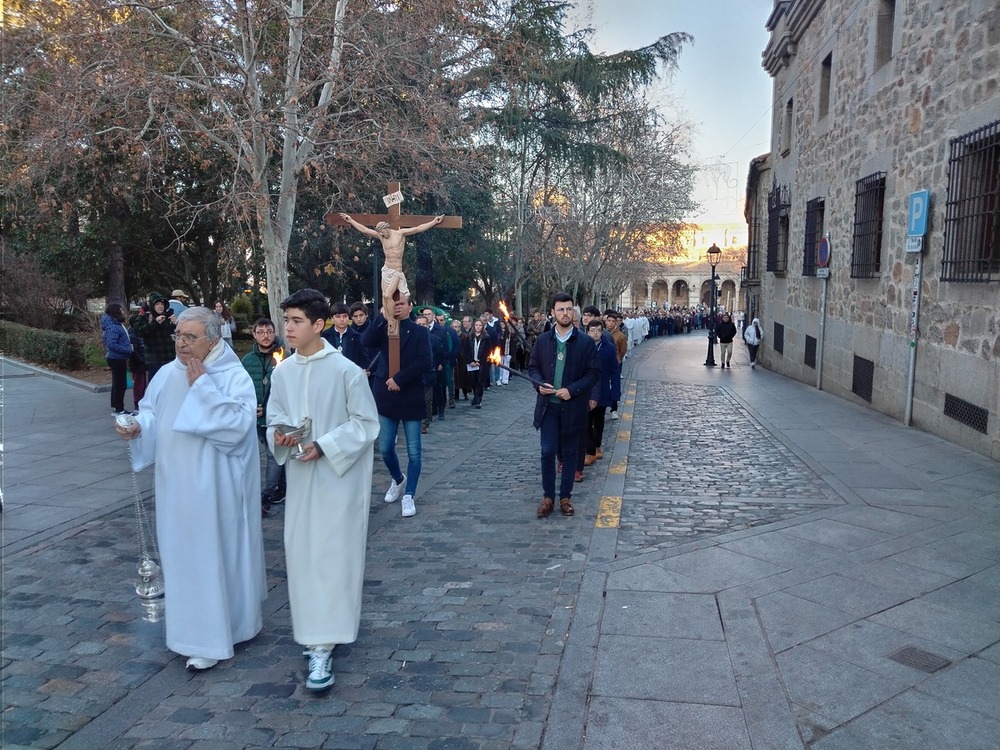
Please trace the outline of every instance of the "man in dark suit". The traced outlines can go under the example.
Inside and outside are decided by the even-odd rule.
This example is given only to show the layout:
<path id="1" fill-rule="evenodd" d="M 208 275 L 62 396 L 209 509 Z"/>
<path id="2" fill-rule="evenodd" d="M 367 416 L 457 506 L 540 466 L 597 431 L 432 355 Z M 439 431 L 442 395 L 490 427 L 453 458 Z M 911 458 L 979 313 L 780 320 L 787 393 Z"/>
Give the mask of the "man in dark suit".
<path id="1" fill-rule="evenodd" d="M 407 296 L 394 302 L 394 316 L 399 325 L 400 369 L 395 373 L 389 374 L 389 350 L 388 324 L 381 311 L 362 335 L 361 345 L 379 349 L 372 380 L 374 396 L 380 420 L 379 447 L 384 463 L 392 478 L 392 483 L 385 495 L 385 502 L 390 503 L 402 497 L 402 515 L 406 517 L 415 515 L 415 495 L 421 468 L 421 421 L 426 415 L 423 388 L 423 376 L 432 369 L 433 361 L 428 331 L 411 320 L 412 304 Z M 406 476 L 402 473 L 395 446 L 400 421 L 403 426 L 407 449 L 408 466 Z"/>
<path id="2" fill-rule="evenodd" d="M 537 394 L 533 426 L 540 431 L 543 498 L 537 510 L 538 517 L 547 517 L 553 511 L 555 494 L 555 464 L 557 453 L 563 462 L 560 486 L 560 510 L 563 515 L 574 515 L 571 499 L 574 480 L 578 471 L 583 471 L 579 463 L 579 438 L 586 433 L 588 426 L 589 402 L 592 390 L 601 377 L 601 369 L 594 341 L 574 326 L 574 310 L 572 296 L 557 292 L 552 301 L 553 328 L 539 335 L 532 350 L 528 371 L 531 378 L 546 384 L 536 388 Z"/>
<path id="3" fill-rule="evenodd" d="M 446 404 L 445 383 L 445 368 L 449 366 L 448 350 L 449 346 L 449 338 L 445 327 L 437 322 L 434 309 L 430 307 L 421 309 L 421 314 L 427 322 L 427 329 L 430 335 L 430 340 L 433 358 L 433 367 L 435 374 L 433 387 L 432 413 L 425 418 L 425 425 L 436 415 L 439 421 L 443 421 L 445 417 L 444 412 Z"/>

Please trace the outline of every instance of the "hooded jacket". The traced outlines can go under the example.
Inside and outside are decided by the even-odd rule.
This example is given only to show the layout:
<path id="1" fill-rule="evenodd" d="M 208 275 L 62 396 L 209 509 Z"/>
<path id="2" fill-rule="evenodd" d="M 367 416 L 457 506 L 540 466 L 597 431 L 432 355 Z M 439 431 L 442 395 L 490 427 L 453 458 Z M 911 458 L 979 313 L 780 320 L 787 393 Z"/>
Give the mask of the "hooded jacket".
<path id="1" fill-rule="evenodd" d="M 744 338 L 748 345 L 755 346 L 760 344 L 764 336 L 763 331 L 760 327 L 760 322 L 758 318 L 754 318 L 744 333 Z"/>
<path id="2" fill-rule="evenodd" d="M 104 346 L 105 346 L 107 359 L 128 359 L 132 352 L 132 347 L 126 327 L 118 320 L 105 313 L 101 315 L 100 321 Z"/>
<path id="3" fill-rule="evenodd" d="M 162 364 L 173 360 L 175 356 L 174 344 L 170 335 L 174 333 L 176 321 L 165 297 L 157 293 L 153 293 L 149 296 L 147 313 L 135 319 L 133 329 L 143 339 L 146 349 L 146 362 L 151 365 Z M 157 322 L 154 306 L 157 301 L 164 301 L 165 308 L 164 312 L 165 320 L 161 323 Z"/>

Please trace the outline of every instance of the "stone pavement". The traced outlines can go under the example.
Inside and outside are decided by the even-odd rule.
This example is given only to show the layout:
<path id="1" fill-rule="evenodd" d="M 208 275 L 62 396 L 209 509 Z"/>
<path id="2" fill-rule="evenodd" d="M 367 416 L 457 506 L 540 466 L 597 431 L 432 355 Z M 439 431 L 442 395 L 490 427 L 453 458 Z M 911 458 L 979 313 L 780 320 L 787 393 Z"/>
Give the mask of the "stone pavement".
<path id="1" fill-rule="evenodd" d="M 164 650 L 160 609 L 143 605 L 132 590 L 138 553 L 126 451 L 112 430 L 107 397 L 3 360 L 3 620 L 1 745 L 5 748 L 302 748 L 544 750 L 810 748 L 997 748 L 1000 731 L 1000 469 L 997 463 L 811 387 L 747 366 L 744 348 L 734 369 L 704 368 L 705 337 L 694 334 L 648 341 L 630 355 L 621 420 L 608 423 L 604 457 L 576 487 L 576 517 L 534 518 L 538 497 L 537 435 L 530 426 L 533 395 L 523 380 L 489 391 L 480 412 L 462 402 L 425 436 L 425 459 L 414 519 L 380 500 L 388 478 L 378 461 L 371 510 L 363 619 L 359 641 L 334 651 L 335 688 L 319 698 L 301 689 L 305 662 L 290 635 L 281 543 L 281 508 L 264 522 L 269 584 L 264 631 L 230 660 L 205 673 L 187 673 L 183 658 Z M 148 470 L 139 476 L 141 492 L 150 495 Z"/>

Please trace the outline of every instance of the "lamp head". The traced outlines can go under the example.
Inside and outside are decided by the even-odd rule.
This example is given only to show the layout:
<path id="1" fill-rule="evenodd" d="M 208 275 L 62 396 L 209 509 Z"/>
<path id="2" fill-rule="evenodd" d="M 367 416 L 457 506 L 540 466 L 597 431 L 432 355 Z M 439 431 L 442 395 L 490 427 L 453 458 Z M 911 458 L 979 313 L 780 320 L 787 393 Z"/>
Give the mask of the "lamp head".
<path id="1" fill-rule="evenodd" d="M 707 252 L 709 264 L 715 266 L 718 264 L 722 254 L 722 251 L 714 242 Z"/>

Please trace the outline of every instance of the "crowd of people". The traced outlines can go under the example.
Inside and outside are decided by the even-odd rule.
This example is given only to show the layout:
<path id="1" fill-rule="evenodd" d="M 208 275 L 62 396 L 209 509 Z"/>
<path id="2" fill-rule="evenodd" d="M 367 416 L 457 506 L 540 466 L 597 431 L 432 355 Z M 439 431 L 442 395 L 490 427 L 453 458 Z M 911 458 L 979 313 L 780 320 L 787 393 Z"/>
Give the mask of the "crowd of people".
<path id="1" fill-rule="evenodd" d="M 405 295 L 393 302 L 390 322 L 383 307 L 372 319 L 364 303 L 330 305 L 321 292 L 305 288 L 283 301 L 280 325 L 265 316 L 252 323 L 253 348 L 240 360 L 231 345 L 236 323 L 222 301 L 210 308 L 186 306 L 186 296 L 176 289 L 169 300 L 155 293 L 129 320 L 122 305 L 109 304 L 101 321 L 113 383 L 111 399 L 119 436 L 132 442 L 133 469 L 155 465 L 157 535 L 169 606 L 166 610 L 166 646 L 187 658 L 189 669 L 203 670 L 233 656 L 235 644 L 251 639 L 262 629 L 262 602 L 266 595 L 261 519 L 287 497 L 284 540 L 293 635 L 310 661 L 304 687 L 321 692 L 333 685 L 332 652 L 336 645 L 354 642 L 358 634 L 373 465 L 373 443 L 391 478 L 384 502 L 400 502 L 402 517 L 414 516 L 422 459 L 422 436 L 462 402 L 481 410 L 488 390 L 508 386 L 510 369 L 524 370 L 537 391 L 532 424 L 539 431 L 542 498 L 535 515 L 545 519 L 557 506 L 563 516 L 573 516 L 573 488 L 602 457 L 606 414 L 618 419 L 622 364 L 630 350 L 651 336 L 675 334 L 704 321 L 682 310 L 621 312 L 574 305 L 570 294 L 555 294 L 549 310 L 499 319 L 491 312 L 454 319 L 433 306 L 414 307 Z M 746 333 L 753 361 L 763 333 L 756 318 Z M 132 372 L 136 412 L 125 412 L 126 375 Z M 397 454 L 397 437 L 401 426 L 407 443 L 405 472 Z"/>

